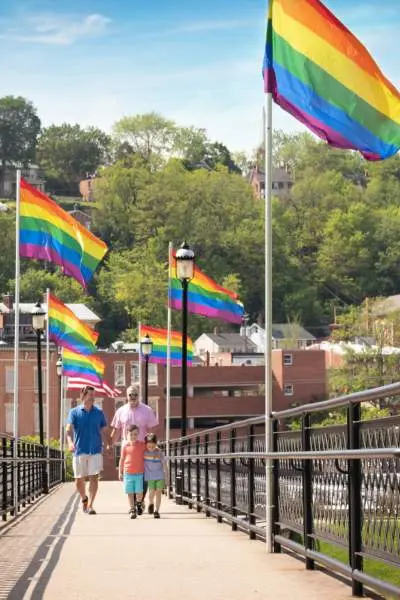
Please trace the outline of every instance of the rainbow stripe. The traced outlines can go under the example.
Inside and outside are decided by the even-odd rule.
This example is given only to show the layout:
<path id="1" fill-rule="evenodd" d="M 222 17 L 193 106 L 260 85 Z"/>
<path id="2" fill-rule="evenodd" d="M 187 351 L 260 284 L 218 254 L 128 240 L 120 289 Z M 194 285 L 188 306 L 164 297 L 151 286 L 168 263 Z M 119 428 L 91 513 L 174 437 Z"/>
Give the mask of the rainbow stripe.
<path id="1" fill-rule="evenodd" d="M 74 313 L 53 295 L 49 294 L 48 316 L 49 322 L 49 339 L 61 347 L 71 351 L 86 355 L 94 354 L 97 349 L 95 345 L 99 334 L 76 317 Z"/>
<path id="2" fill-rule="evenodd" d="M 188 289 L 188 308 L 189 312 L 212 318 L 219 319 L 233 323 L 241 324 L 244 313 L 244 307 L 237 298 L 237 294 L 226 289 L 219 285 L 195 266 L 194 275 L 193 279 L 190 281 Z M 182 305 L 182 288 L 181 283 L 176 277 L 172 276 L 170 283 L 170 307 L 181 311 Z"/>
<path id="3" fill-rule="evenodd" d="M 85 287 L 92 277 L 97 267 L 107 252 L 107 247 L 105 243 L 93 235 L 55 202 L 22 179 L 21 184 L 20 219 L 20 256 L 52 262 L 60 266 L 65 274 L 74 278 Z"/>
<path id="4" fill-rule="evenodd" d="M 395 155 L 400 147 L 400 92 L 383 74 L 367 50 L 353 34 L 318 0 L 270 0 L 265 55 L 263 69 L 265 91 L 271 93 L 275 102 L 331 145 L 339 148 L 358 150 L 367 160 L 380 160 Z"/>
<path id="5" fill-rule="evenodd" d="M 87 356 L 65 349 L 64 349 L 62 357 L 63 369 L 63 375 L 69 377 L 78 378 L 84 378 L 94 384 L 101 386 L 102 384 L 105 368 L 104 362 L 95 355 Z"/>
<path id="6" fill-rule="evenodd" d="M 167 347 L 168 333 L 166 329 L 155 328 L 141 325 L 140 332 L 141 337 L 149 335 L 153 343 L 153 348 L 152 353 L 149 358 L 149 362 L 166 364 L 167 360 Z M 171 365 L 180 366 L 182 362 L 182 336 L 180 332 L 171 331 Z M 187 340 L 187 362 L 189 366 L 192 362 L 193 356 L 193 342 L 189 337 Z"/>

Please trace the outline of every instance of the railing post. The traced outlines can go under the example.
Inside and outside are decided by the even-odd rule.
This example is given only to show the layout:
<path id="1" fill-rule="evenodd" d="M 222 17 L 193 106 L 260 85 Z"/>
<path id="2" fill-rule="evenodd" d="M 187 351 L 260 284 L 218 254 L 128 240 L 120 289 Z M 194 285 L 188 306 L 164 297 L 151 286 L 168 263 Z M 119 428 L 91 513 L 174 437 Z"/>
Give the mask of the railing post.
<path id="1" fill-rule="evenodd" d="M 255 472 L 255 468 L 254 459 L 250 458 L 248 462 L 248 518 L 249 526 L 254 525 L 254 508 L 255 504 L 254 500 Z M 254 449 L 254 437 L 255 429 L 252 424 L 249 429 L 249 446 L 248 451 L 253 453 Z M 249 528 L 249 537 L 252 541 L 256 538 L 255 533 Z"/>
<path id="2" fill-rule="evenodd" d="M 175 500 L 177 505 L 183 505 L 183 500 L 182 496 L 183 494 L 183 458 L 179 460 L 180 466 L 178 470 L 178 464 L 176 460 L 175 477 Z M 178 451 L 176 455 L 182 455 L 183 449 L 181 440 L 176 443 L 176 447 Z"/>
<path id="3" fill-rule="evenodd" d="M 192 492 L 191 471 L 191 455 L 192 441 L 190 437 L 187 442 L 188 463 L 188 467 L 187 472 L 188 470 L 187 479 L 187 495 L 189 499 L 188 502 L 188 509 L 192 509 L 193 505 L 192 500 Z"/>
<path id="4" fill-rule="evenodd" d="M 279 483 L 280 485 L 279 476 L 279 460 L 275 459 L 272 466 L 273 486 L 273 493 L 272 497 L 273 509 L 273 530 L 274 536 L 280 535 L 279 514 L 279 494 L 280 490 Z M 278 440 L 279 422 L 277 419 L 273 419 L 272 426 L 272 438 L 273 452 L 278 452 Z M 273 543 L 274 553 L 281 553 L 281 545 L 277 543 L 274 538 Z"/>
<path id="5" fill-rule="evenodd" d="M 232 517 L 237 517 L 236 500 L 236 463 L 235 458 L 231 458 L 231 470 L 230 493 L 231 511 Z M 232 429 L 230 433 L 230 451 L 233 455 L 235 453 L 236 443 L 236 430 Z M 237 531 L 237 523 L 232 522 L 232 531 Z"/>
<path id="6" fill-rule="evenodd" d="M 208 458 L 209 442 L 209 434 L 205 435 L 205 499 L 206 506 L 207 508 L 210 504 L 209 483 L 209 462 Z M 206 512 L 205 513 L 208 518 L 210 515 L 210 511 L 206 508 Z"/>
<path id="7" fill-rule="evenodd" d="M 312 484 L 312 460 L 303 460 L 303 519 L 304 545 L 306 550 L 313 550 L 313 529 Z M 310 441 L 311 433 L 311 419 L 310 414 L 305 413 L 302 418 L 302 449 L 306 452 L 310 451 L 311 447 Z M 314 569 L 314 561 L 306 556 L 306 569 L 310 570 Z"/>
<path id="8" fill-rule="evenodd" d="M 7 462 L 3 461 L 1 465 L 2 469 L 2 520 L 5 521 L 7 520 L 8 498 L 8 469 Z M 2 457 L 4 460 L 7 456 L 7 442 L 6 438 L 2 438 Z"/>
<path id="9" fill-rule="evenodd" d="M 197 458 L 196 461 L 196 508 L 198 513 L 201 512 L 201 504 L 200 506 L 201 498 L 201 486 L 200 463 L 200 458 Z M 196 436 L 196 453 L 198 457 L 200 454 L 200 436 Z"/>
<path id="10" fill-rule="evenodd" d="M 217 457 L 216 464 L 216 484 L 217 488 L 216 493 L 216 498 L 217 510 L 220 511 L 221 509 L 221 460 Z M 216 454 L 219 455 L 221 450 L 221 433 L 218 431 L 216 435 Z M 217 516 L 217 522 L 222 524 L 222 517 L 219 513 Z"/>
<path id="11" fill-rule="evenodd" d="M 12 462 L 11 471 L 11 505 L 12 507 L 11 514 L 16 517 L 18 510 L 18 501 L 15 503 L 16 494 L 15 489 L 16 482 L 18 481 L 18 477 L 15 477 L 15 473 L 14 473 L 17 468 L 17 463 Z M 11 449 L 11 456 L 14 457 L 16 453 L 14 455 L 14 446 L 16 443 L 15 437 L 10 441 Z"/>
<path id="12" fill-rule="evenodd" d="M 361 494 L 362 480 L 361 458 L 349 461 L 349 533 L 349 560 L 352 570 L 363 571 L 363 560 L 361 555 L 362 547 L 362 498 Z M 350 403 L 348 410 L 348 448 L 352 450 L 360 448 L 360 431 L 361 407 L 359 403 L 356 404 Z M 352 580 L 352 595 L 358 597 L 363 597 L 363 584 L 353 579 Z"/>

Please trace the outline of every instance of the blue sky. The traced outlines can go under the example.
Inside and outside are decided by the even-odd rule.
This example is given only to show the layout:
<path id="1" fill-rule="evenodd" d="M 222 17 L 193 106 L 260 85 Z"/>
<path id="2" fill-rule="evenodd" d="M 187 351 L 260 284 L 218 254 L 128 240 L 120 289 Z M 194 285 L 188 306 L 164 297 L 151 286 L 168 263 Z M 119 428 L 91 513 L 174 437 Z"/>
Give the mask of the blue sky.
<path id="1" fill-rule="evenodd" d="M 44 125 L 66 121 L 98 126 L 109 131 L 114 122 L 125 115 L 156 110 L 184 125 L 193 125 L 206 128 L 211 138 L 221 141 L 234 150 L 251 150 L 261 140 L 261 117 L 263 101 L 262 82 L 260 73 L 265 35 L 266 0 L 0 0 L 0 68 L 1 94 L 23 95 L 33 101 Z M 400 47 L 398 43 L 400 28 L 400 0 L 326 0 L 326 4 L 366 44 L 387 76 L 400 88 Z M 274 112 L 274 126 L 290 131 L 299 130 L 301 126 L 277 107 Z"/>

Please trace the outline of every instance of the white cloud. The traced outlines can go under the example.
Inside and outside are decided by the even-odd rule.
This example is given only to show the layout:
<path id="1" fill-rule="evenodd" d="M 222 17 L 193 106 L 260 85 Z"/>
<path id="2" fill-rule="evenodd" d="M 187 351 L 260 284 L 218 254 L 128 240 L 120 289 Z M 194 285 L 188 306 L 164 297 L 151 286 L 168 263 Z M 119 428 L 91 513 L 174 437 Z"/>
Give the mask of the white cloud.
<path id="1" fill-rule="evenodd" d="M 257 21 L 251 20 L 211 20 L 207 21 L 196 21 L 188 23 L 184 23 L 177 27 L 166 31 L 165 33 L 170 34 L 199 33 L 207 33 L 213 31 L 227 30 L 240 29 L 248 27 L 252 27 L 257 25 Z"/>
<path id="2" fill-rule="evenodd" d="M 91 14 L 84 17 L 64 15 L 43 14 L 29 17 L 23 25 L 26 33 L 21 34 L 21 30 L 8 29 L 1 37 L 6 38 L 19 42 L 44 44 L 65 46 L 69 45 L 82 38 L 93 37 L 98 37 L 106 33 L 108 26 L 111 21 L 108 17 L 100 14 Z"/>

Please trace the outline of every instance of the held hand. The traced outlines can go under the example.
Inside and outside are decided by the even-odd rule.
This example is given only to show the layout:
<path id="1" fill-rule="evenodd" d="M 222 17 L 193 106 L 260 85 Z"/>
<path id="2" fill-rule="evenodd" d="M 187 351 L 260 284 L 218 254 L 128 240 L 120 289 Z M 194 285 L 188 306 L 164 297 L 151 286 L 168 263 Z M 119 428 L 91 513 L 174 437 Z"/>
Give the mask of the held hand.
<path id="1" fill-rule="evenodd" d="M 122 481 L 123 481 L 123 474 L 121 473 L 119 473 L 119 480 Z"/>
<path id="2" fill-rule="evenodd" d="M 68 448 L 70 452 L 74 452 L 75 450 L 75 444 L 71 441 L 69 441 L 68 446 Z"/>

